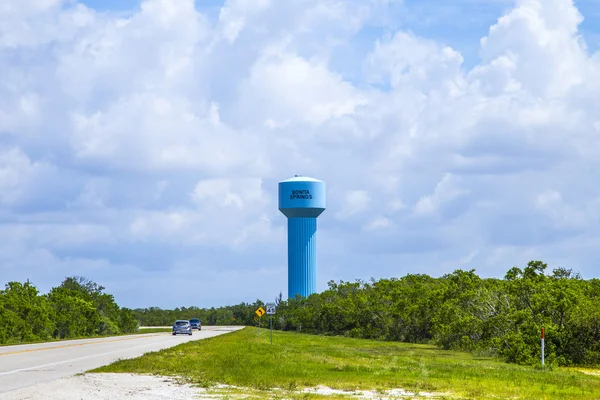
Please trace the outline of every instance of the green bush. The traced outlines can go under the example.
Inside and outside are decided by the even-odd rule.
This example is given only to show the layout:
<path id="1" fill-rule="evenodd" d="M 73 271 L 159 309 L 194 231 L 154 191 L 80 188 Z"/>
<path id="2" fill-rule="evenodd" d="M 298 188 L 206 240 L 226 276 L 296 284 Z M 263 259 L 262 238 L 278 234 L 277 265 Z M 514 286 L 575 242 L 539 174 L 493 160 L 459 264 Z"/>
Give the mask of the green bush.
<path id="1" fill-rule="evenodd" d="M 28 281 L 24 283 L 16 282 L 7 283 L 4 290 L 0 290 L 0 344 L 21 343 L 43 340 L 93 336 L 134 332 L 137 328 L 137 322 L 131 310 L 119 308 L 112 295 L 105 293 L 103 287 L 82 277 L 68 277 L 58 287 L 52 288 L 48 294 L 40 295 L 36 287 Z"/>

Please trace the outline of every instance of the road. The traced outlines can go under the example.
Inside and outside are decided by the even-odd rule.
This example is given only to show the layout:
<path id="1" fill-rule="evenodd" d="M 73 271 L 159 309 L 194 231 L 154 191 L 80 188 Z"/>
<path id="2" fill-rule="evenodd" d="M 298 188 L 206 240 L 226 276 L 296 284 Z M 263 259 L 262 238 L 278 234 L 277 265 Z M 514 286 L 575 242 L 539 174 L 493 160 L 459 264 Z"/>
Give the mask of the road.
<path id="1" fill-rule="evenodd" d="M 137 357 L 151 351 L 156 351 L 174 346 L 178 344 L 220 335 L 243 327 L 209 327 L 203 326 L 201 331 L 194 331 L 193 336 L 183 335 L 173 336 L 167 332 L 89 339 L 63 341 L 46 343 L 0 347 L 0 399 L 2 394 L 18 389 L 70 376 L 111 363 L 120 359 Z"/>

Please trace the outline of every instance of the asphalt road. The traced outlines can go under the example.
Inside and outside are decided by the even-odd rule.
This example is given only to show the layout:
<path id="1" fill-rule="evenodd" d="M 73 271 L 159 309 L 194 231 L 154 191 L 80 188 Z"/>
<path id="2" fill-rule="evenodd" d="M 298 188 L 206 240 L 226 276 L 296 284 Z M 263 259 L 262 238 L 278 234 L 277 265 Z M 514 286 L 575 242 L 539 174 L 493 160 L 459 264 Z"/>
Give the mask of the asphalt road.
<path id="1" fill-rule="evenodd" d="M 205 327 L 200 331 L 194 331 L 193 336 L 183 335 L 173 336 L 169 333 L 156 333 L 89 339 L 62 341 L 27 345 L 7 346 L 0 347 L 0 398 L 3 398 L 2 393 L 66 377 L 105 365 L 109 364 L 119 359 L 138 357 L 147 352 L 156 351 L 174 346 L 181 343 L 217 336 L 243 327 Z"/>

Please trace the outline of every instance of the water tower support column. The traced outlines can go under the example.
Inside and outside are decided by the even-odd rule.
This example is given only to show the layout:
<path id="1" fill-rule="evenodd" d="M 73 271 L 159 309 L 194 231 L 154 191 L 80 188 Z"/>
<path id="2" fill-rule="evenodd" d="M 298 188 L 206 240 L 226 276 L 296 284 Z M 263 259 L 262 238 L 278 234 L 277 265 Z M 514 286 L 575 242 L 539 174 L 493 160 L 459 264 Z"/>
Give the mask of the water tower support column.
<path id="1" fill-rule="evenodd" d="M 317 218 L 288 218 L 288 294 L 299 294 L 304 297 L 316 292 L 316 242 Z"/>

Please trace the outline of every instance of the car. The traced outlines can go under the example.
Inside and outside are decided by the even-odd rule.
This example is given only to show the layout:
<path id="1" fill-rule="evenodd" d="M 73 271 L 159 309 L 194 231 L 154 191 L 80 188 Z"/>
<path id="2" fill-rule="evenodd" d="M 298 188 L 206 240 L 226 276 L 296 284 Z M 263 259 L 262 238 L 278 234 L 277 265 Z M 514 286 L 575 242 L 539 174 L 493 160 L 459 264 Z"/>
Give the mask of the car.
<path id="1" fill-rule="evenodd" d="M 192 329 L 196 329 L 200 331 L 201 329 L 201 320 L 197 318 L 193 318 L 189 320 L 191 325 Z"/>
<path id="2" fill-rule="evenodd" d="M 189 320 L 176 320 L 172 328 L 172 335 L 176 335 L 180 333 L 185 334 L 192 335 L 192 328 Z"/>

